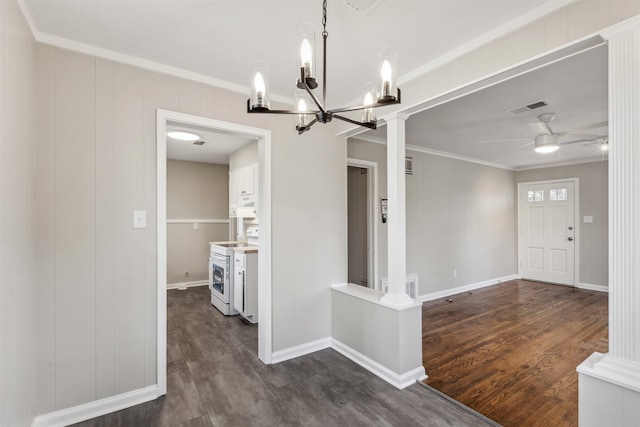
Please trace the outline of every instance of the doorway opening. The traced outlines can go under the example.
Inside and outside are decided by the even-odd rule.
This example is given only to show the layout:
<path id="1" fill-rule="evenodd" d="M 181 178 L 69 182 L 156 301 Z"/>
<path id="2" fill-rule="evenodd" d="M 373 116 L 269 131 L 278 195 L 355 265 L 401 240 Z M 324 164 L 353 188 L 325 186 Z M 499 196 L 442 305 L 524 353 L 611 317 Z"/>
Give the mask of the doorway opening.
<path id="1" fill-rule="evenodd" d="M 377 227 L 378 171 L 378 163 L 357 159 L 347 159 L 347 168 L 348 198 L 347 202 L 348 268 L 348 282 L 375 289 L 381 288 L 378 282 L 377 238 L 378 234 Z"/>
<path id="2" fill-rule="evenodd" d="M 260 315 L 260 321 L 258 325 L 258 358 L 265 364 L 271 363 L 272 346 L 271 319 L 271 184 L 271 131 L 263 129 L 181 113 L 158 109 L 156 114 L 157 122 L 156 136 L 157 152 L 157 216 L 156 220 L 157 246 L 157 372 L 158 394 L 163 396 L 167 390 L 167 218 L 167 129 L 173 124 L 195 127 L 233 135 L 239 135 L 257 140 L 258 144 L 259 201 L 260 211 L 260 232 L 258 244 L 258 308 Z"/>

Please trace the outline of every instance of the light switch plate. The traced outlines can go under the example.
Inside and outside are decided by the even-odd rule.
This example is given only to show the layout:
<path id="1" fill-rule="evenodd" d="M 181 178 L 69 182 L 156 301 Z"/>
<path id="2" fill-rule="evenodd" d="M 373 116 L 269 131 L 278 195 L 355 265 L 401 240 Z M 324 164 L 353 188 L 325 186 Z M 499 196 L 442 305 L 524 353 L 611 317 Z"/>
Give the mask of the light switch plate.
<path id="1" fill-rule="evenodd" d="M 147 227 L 146 212 L 147 211 L 133 211 L 133 227 L 134 229 L 139 228 L 143 228 L 143 229 Z"/>
<path id="2" fill-rule="evenodd" d="M 583 218 L 583 222 L 586 223 L 593 223 L 593 216 L 584 216 Z"/>

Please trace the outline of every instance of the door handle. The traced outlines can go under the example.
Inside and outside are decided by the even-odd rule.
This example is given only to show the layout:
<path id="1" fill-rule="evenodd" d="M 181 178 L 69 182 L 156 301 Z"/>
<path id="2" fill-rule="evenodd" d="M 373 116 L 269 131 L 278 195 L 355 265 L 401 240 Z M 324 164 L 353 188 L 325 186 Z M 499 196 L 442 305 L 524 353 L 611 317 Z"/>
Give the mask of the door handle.
<path id="1" fill-rule="evenodd" d="M 573 237 L 568 237 L 568 241 L 573 241 Z"/>

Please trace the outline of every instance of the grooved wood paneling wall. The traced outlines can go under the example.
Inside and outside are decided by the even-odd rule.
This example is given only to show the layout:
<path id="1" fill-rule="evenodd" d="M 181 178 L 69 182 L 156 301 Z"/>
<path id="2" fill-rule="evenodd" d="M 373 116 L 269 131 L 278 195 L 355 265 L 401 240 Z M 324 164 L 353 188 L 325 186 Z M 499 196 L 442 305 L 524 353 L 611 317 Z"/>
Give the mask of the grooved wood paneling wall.
<path id="1" fill-rule="evenodd" d="M 327 127 L 320 126 L 308 135 L 299 138 L 289 117 L 247 116 L 244 95 L 48 46 L 37 45 L 37 88 L 39 96 L 36 127 L 37 133 L 38 234 L 38 322 L 40 333 L 38 365 L 38 414 L 47 413 L 156 384 L 156 108 L 199 115 L 272 130 L 273 198 L 273 351 L 330 336 L 330 284 L 342 281 L 346 273 L 344 223 L 346 178 L 342 173 L 344 146 Z M 147 229 L 132 229 L 132 211 L 147 210 Z M 314 223 L 313 229 L 300 234 L 301 227 Z M 299 248 L 313 242 L 312 248 L 301 252 Z"/>
<path id="2" fill-rule="evenodd" d="M 34 42 L 16 3 L 12 1 L 0 1 L 0 426 L 25 426 L 31 423 L 35 402 L 36 375 L 35 368 L 36 335 L 35 312 L 36 278 L 33 271 L 35 252 L 35 188 L 33 179 L 35 151 L 32 129 Z"/>

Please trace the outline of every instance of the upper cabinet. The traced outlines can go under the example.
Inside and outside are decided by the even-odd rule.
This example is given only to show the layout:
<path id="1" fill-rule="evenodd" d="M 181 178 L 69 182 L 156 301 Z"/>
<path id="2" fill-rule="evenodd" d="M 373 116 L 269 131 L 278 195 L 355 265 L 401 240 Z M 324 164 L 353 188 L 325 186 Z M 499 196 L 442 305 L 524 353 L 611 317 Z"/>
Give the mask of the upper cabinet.
<path id="1" fill-rule="evenodd" d="M 257 211 L 257 207 L 258 177 L 258 165 L 257 163 L 250 166 L 230 171 L 229 186 L 229 196 L 230 216 L 237 216 L 235 207 L 248 206 L 255 206 Z"/>

